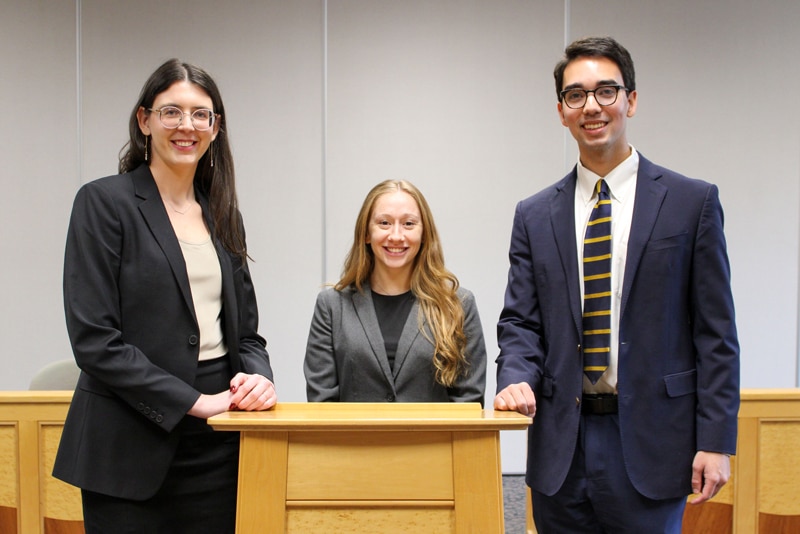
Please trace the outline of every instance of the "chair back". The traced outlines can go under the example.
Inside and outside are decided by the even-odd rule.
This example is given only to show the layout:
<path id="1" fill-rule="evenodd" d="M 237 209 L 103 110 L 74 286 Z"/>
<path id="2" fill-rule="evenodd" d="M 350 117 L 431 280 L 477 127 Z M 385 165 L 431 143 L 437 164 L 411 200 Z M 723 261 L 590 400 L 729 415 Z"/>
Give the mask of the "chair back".
<path id="1" fill-rule="evenodd" d="M 29 385 L 29 390 L 66 390 L 73 391 L 77 383 L 80 371 L 73 358 L 69 358 L 56 361 L 48 364 L 39 370 L 34 376 Z"/>

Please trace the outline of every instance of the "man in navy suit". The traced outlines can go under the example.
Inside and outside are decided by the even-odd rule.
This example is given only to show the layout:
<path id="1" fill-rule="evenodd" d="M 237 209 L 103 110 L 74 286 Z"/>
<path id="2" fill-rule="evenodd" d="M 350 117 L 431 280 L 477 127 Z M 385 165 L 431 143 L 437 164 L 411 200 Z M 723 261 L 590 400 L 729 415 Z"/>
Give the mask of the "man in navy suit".
<path id="1" fill-rule="evenodd" d="M 611 38 L 586 38 L 570 44 L 554 72 L 560 120 L 578 142 L 580 161 L 564 179 L 517 204 L 509 252 L 510 268 L 504 306 L 498 325 L 497 392 L 493 407 L 536 416 L 528 434 L 527 483 L 531 487 L 535 523 L 540 533 L 679 533 L 686 500 L 699 504 L 713 497 L 730 478 L 729 455 L 735 453 L 739 399 L 739 354 L 722 213 L 716 185 L 690 179 L 648 161 L 627 142 L 626 123 L 636 113 L 637 99 L 633 63 L 628 51 Z M 599 180 L 610 201 L 610 286 L 600 294 L 610 295 L 607 327 L 584 327 L 584 300 L 585 295 L 584 276 L 595 256 L 584 252 L 584 235 L 600 193 Z M 589 362 L 597 333 L 611 333 L 600 364 Z"/>

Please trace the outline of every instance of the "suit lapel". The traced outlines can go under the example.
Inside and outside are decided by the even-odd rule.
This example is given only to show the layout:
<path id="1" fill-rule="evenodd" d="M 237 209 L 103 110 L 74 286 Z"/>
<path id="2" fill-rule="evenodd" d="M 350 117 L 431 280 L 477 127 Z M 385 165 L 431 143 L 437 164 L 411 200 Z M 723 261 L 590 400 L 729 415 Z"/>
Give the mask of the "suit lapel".
<path id="1" fill-rule="evenodd" d="M 141 199 L 139 210 L 167 260 L 189 310 L 196 321 L 189 282 L 183 255 L 154 180 L 148 167 L 143 164 L 132 172 L 132 179 L 136 196 Z"/>
<path id="2" fill-rule="evenodd" d="M 566 281 L 570 309 L 576 329 L 580 332 L 582 330 L 580 282 L 577 267 L 577 250 L 575 220 L 575 193 L 577 177 L 576 168 L 556 186 L 556 191 L 551 203 L 551 225 Z"/>
<path id="3" fill-rule="evenodd" d="M 371 295 L 371 291 L 369 285 L 365 283 L 362 291 L 353 289 L 352 297 L 355 310 L 371 348 L 374 356 L 386 379 L 394 390 L 394 382 L 391 369 L 390 369 L 383 339 Z"/>
<path id="4" fill-rule="evenodd" d="M 394 377 L 398 376 L 399 372 L 415 341 L 420 334 L 418 318 L 420 313 L 418 300 L 414 299 L 414 302 L 408 316 L 401 334 L 396 351 L 393 371 Z"/>
<path id="5" fill-rule="evenodd" d="M 657 180 L 662 176 L 657 168 L 640 154 L 639 169 L 637 177 L 634 208 L 628 244 L 620 310 L 620 317 L 624 316 L 626 305 L 644 249 L 654 228 L 660 209 L 667 191 L 666 187 Z"/>

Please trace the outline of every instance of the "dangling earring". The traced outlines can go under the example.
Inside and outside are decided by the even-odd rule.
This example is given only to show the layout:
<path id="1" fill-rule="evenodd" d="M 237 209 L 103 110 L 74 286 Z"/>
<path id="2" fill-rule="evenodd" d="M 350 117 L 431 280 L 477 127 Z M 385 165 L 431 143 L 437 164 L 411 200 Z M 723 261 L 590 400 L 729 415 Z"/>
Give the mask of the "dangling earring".
<path id="1" fill-rule="evenodd" d="M 148 144 L 149 136 L 146 136 L 145 138 L 144 157 L 145 162 L 149 161 L 148 160 Z"/>
<path id="2" fill-rule="evenodd" d="M 213 167 L 214 165 L 213 152 L 213 142 L 209 147 L 210 165 L 210 167 Z"/>

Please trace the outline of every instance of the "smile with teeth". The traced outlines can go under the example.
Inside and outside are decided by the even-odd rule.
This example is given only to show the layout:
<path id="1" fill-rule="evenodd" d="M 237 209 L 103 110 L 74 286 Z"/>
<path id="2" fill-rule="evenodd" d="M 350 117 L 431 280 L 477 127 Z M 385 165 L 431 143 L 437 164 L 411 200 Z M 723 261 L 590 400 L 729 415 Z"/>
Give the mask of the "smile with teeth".
<path id="1" fill-rule="evenodd" d="M 193 145 L 194 145 L 194 141 L 173 141 L 173 143 L 179 146 L 184 147 L 189 147 Z"/>
<path id="2" fill-rule="evenodd" d="M 605 126 L 605 122 L 594 122 L 590 123 L 586 123 L 583 127 L 588 130 L 595 130 L 601 128 Z"/>
<path id="3" fill-rule="evenodd" d="M 406 251 L 405 247 L 385 247 L 386 250 L 391 253 L 400 253 Z"/>

